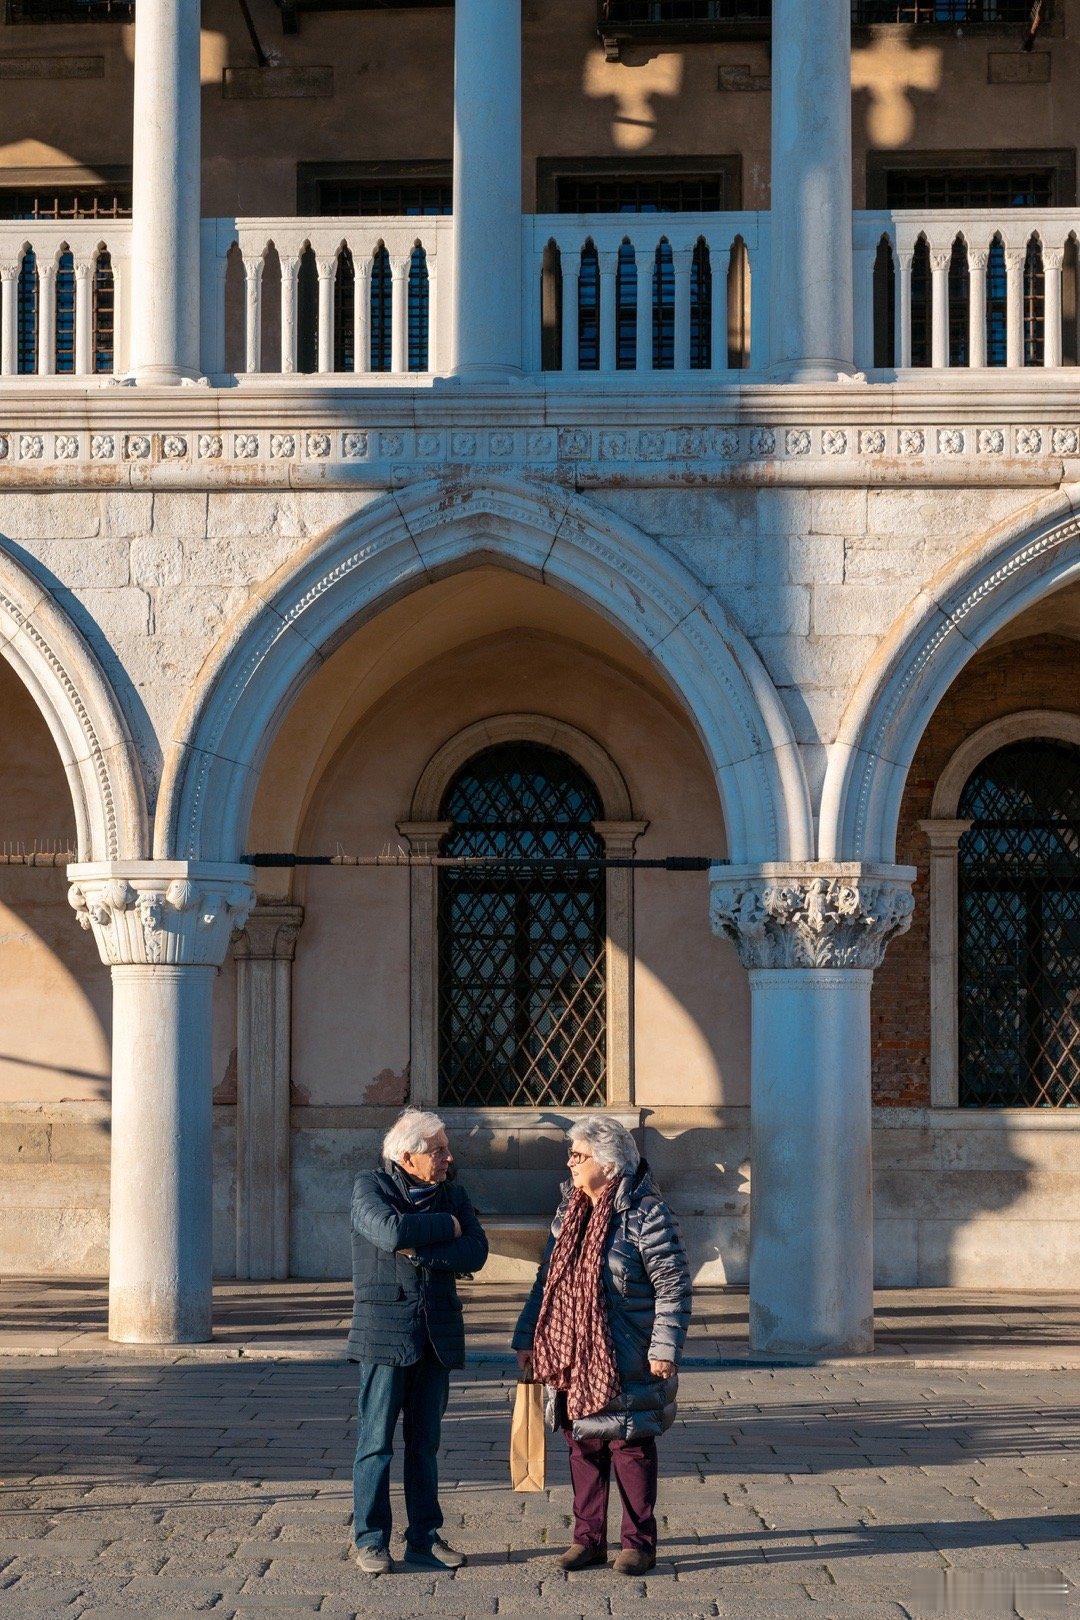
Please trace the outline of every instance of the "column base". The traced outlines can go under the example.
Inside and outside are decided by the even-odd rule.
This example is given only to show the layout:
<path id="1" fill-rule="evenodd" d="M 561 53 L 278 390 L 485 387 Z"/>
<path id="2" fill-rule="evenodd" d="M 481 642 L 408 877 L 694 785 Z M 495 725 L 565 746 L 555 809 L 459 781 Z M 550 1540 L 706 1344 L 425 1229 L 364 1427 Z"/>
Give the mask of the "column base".
<path id="1" fill-rule="evenodd" d="M 520 367 L 506 366 L 462 366 L 456 368 L 452 374 L 444 378 L 435 378 L 433 385 L 434 390 L 444 387 L 504 387 L 522 385 L 526 380 L 525 373 Z"/>
<path id="2" fill-rule="evenodd" d="M 209 386 L 210 380 L 197 369 L 188 371 L 169 367 L 142 367 L 122 378 L 123 383 L 138 386 Z"/>
<path id="3" fill-rule="evenodd" d="M 786 383 L 804 383 L 811 384 L 865 381 L 865 374 L 856 370 L 853 363 L 837 360 L 804 359 L 777 362 L 769 368 L 768 376 L 770 381 Z"/>

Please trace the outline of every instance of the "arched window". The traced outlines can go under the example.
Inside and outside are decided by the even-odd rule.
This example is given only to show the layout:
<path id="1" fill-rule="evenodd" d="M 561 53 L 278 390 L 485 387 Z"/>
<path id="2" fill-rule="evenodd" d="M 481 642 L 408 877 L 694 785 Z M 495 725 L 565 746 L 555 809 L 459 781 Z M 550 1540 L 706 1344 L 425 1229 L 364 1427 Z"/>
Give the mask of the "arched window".
<path id="1" fill-rule="evenodd" d="M 961 1106 L 1060 1107 L 1080 1105 L 1080 747 L 1034 737 L 1002 748 L 983 761 L 969 778 L 959 801 L 958 816 L 973 823 L 960 839 L 958 862 L 958 968 L 959 1102 Z"/>
<path id="2" fill-rule="evenodd" d="M 385 245 L 380 243 L 373 254 L 370 291 L 370 369 L 374 372 L 390 372 L 392 360 L 392 273 L 389 255 Z"/>
<path id="3" fill-rule="evenodd" d="M 445 856 L 486 857 L 501 864 L 440 868 L 438 888 L 438 950 L 439 1100 L 450 1106 L 583 1107 L 606 1102 L 606 906 L 602 840 L 592 824 L 604 815 L 598 792 L 583 770 L 564 753 L 536 743 L 520 741 L 495 744 L 476 755 L 454 776 L 443 799 L 441 819 L 453 823 L 441 846 Z"/>
<path id="4" fill-rule="evenodd" d="M 114 371 L 115 348 L 115 286 L 110 254 L 106 248 L 97 254 L 94 271 L 92 310 L 93 332 L 93 369 L 96 374 L 110 374 Z"/>

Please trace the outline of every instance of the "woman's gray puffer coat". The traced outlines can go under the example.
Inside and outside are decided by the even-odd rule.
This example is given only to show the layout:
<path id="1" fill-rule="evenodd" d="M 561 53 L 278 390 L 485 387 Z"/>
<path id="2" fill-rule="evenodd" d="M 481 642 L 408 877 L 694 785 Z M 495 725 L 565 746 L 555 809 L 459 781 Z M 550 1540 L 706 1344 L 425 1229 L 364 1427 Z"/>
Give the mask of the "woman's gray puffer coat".
<path id="1" fill-rule="evenodd" d="M 615 1197 L 603 1273 L 609 1323 L 621 1386 L 618 1396 L 601 1411 L 573 1422 L 573 1437 L 611 1440 L 655 1437 L 673 1425 L 676 1410 L 677 1374 L 663 1381 L 649 1372 L 650 1359 L 679 1362 L 690 1323 L 692 1292 L 691 1277 L 677 1221 L 656 1186 L 644 1159 L 634 1174 L 623 1177 Z M 562 1197 L 538 1273 L 522 1311 L 513 1338 L 514 1350 L 531 1350 L 550 1258 L 574 1188 L 568 1181 L 561 1189 Z M 546 1417 L 549 1427 L 556 1428 L 565 1403 L 547 1389 Z"/>

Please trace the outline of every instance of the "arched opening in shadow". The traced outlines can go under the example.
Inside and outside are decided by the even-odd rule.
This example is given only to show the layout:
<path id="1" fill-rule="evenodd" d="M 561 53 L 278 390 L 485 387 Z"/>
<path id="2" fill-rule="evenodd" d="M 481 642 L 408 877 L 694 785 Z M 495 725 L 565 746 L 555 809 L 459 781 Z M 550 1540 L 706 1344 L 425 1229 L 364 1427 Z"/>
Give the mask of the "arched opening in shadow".
<path id="1" fill-rule="evenodd" d="M 66 242 L 62 247 L 56 262 L 55 295 L 55 338 L 54 363 L 56 375 L 69 375 L 75 372 L 75 279 L 74 256 Z"/>
<path id="2" fill-rule="evenodd" d="M 224 285 L 224 358 L 226 373 L 239 374 L 245 370 L 245 316 L 246 284 L 244 258 L 239 243 L 234 241 L 227 252 Z"/>
<path id="3" fill-rule="evenodd" d="M 384 243 L 380 242 L 375 248 L 372 262 L 370 296 L 370 371 L 375 372 L 389 372 L 392 364 L 392 273 L 389 255 Z"/>
<path id="4" fill-rule="evenodd" d="M 727 268 L 727 364 L 729 369 L 738 370 L 747 369 L 751 362 L 751 328 L 750 313 L 751 291 L 751 269 L 748 251 L 744 239 L 738 234 L 732 243 Z"/>
<path id="5" fill-rule="evenodd" d="M 550 238 L 543 251 L 540 274 L 541 366 L 542 371 L 560 371 L 563 363 L 562 335 L 563 329 L 563 283 L 560 251 L 554 240 Z"/>
<path id="6" fill-rule="evenodd" d="M 355 348 L 355 269 L 352 254 L 348 246 L 344 244 L 338 254 L 335 267 L 334 286 L 334 371 L 339 372 L 352 372 L 358 369 Z"/>
<path id="7" fill-rule="evenodd" d="M 996 233 L 989 247 L 986 287 L 986 356 L 988 365 L 1004 367 L 1006 363 L 1007 347 L 1007 288 L 1004 246 L 1000 234 Z"/>
<path id="8" fill-rule="evenodd" d="M 948 273 L 948 332 L 949 352 L 948 359 L 950 367 L 964 367 L 970 364 L 969 337 L 970 283 L 966 241 L 962 234 L 958 234 L 953 243 Z"/>
<path id="9" fill-rule="evenodd" d="M 673 254 L 670 243 L 666 237 L 660 240 L 655 253 L 652 280 L 653 332 L 653 370 L 670 370 L 674 368 L 675 358 L 674 332 L 675 326 L 675 274 Z"/>
<path id="10" fill-rule="evenodd" d="M 616 369 L 633 371 L 636 367 L 636 349 L 638 282 L 635 251 L 628 239 L 624 238 L 619 247 L 617 258 L 615 290 L 615 323 Z"/>
<path id="11" fill-rule="evenodd" d="M 709 247 L 704 238 L 699 237 L 694 247 L 690 270 L 690 368 L 697 370 L 707 370 L 712 368 L 712 275 Z"/>
<path id="12" fill-rule="evenodd" d="M 1023 365 L 1028 366 L 1042 366 L 1044 357 L 1045 321 L 1045 281 L 1041 241 L 1035 233 L 1028 240 L 1023 273 Z"/>
<path id="13" fill-rule="evenodd" d="M 23 251 L 17 283 L 17 366 L 19 375 L 29 375 L 37 372 L 38 360 L 37 327 L 38 319 L 39 284 L 36 256 L 32 248 L 27 245 Z"/>
<path id="14" fill-rule="evenodd" d="M 577 308 L 578 320 L 578 370 L 598 370 L 600 361 L 600 292 L 599 259 L 596 247 L 590 238 L 582 250 L 579 275 Z"/>
<path id="15" fill-rule="evenodd" d="M 931 271 L 929 246 L 925 235 L 920 234 L 914 250 L 910 272 L 911 280 L 911 366 L 916 367 L 929 367 L 931 363 Z"/>
<path id="16" fill-rule="evenodd" d="M 115 286 L 111 256 L 107 247 L 101 244 L 95 259 L 92 288 L 92 369 L 95 374 L 112 374 L 115 368 Z"/>
<path id="17" fill-rule="evenodd" d="M 263 255 L 260 308 L 260 371 L 276 374 L 282 372 L 281 331 L 281 305 L 282 267 L 279 253 L 274 242 L 270 240 Z"/>
<path id="18" fill-rule="evenodd" d="M 891 240 L 884 233 L 878 242 L 873 269 L 873 363 L 876 368 L 890 368 L 896 365 L 895 334 L 896 273 Z"/>
<path id="19" fill-rule="evenodd" d="M 1080 300 L 1080 257 L 1075 234 L 1070 232 L 1064 247 L 1062 270 L 1062 365 L 1075 365 L 1080 364 L 1080 342 L 1078 338 L 1078 304 Z"/>
<path id="20" fill-rule="evenodd" d="M 418 241 L 412 248 L 408 277 L 408 371 L 413 372 L 426 372 L 429 368 L 429 281 L 426 252 Z"/>
<path id="21" fill-rule="evenodd" d="M 315 254 L 309 242 L 305 243 L 298 262 L 296 301 L 298 328 L 297 355 L 297 372 L 307 374 L 316 373 L 318 362 L 318 268 Z"/>

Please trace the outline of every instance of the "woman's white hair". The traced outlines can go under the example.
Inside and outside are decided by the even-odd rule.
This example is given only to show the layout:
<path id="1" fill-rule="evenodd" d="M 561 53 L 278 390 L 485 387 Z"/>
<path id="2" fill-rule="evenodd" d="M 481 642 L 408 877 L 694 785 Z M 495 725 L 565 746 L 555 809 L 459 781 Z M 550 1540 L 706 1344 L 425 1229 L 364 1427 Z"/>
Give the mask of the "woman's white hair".
<path id="1" fill-rule="evenodd" d="M 604 1169 L 611 1180 L 634 1173 L 640 1162 L 640 1152 L 632 1135 L 619 1121 L 603 1116 L 575 1123 L 570 1129 L 568 1135 L 571 1146 L 581 1145 L 588 1151 L 599 1166 Z"/>
<path id="2" fill-rule="evenodd" d="M 384 1138 L 382 1146 L 383 1159 L 399 1164 L 406 1153 L 414 1154 L 424 1152 L 433 1137 L 446 1128 L 444 1122 L 437 1114 L 416 1109 L 406 1109 L 399 1116 Z"/>

